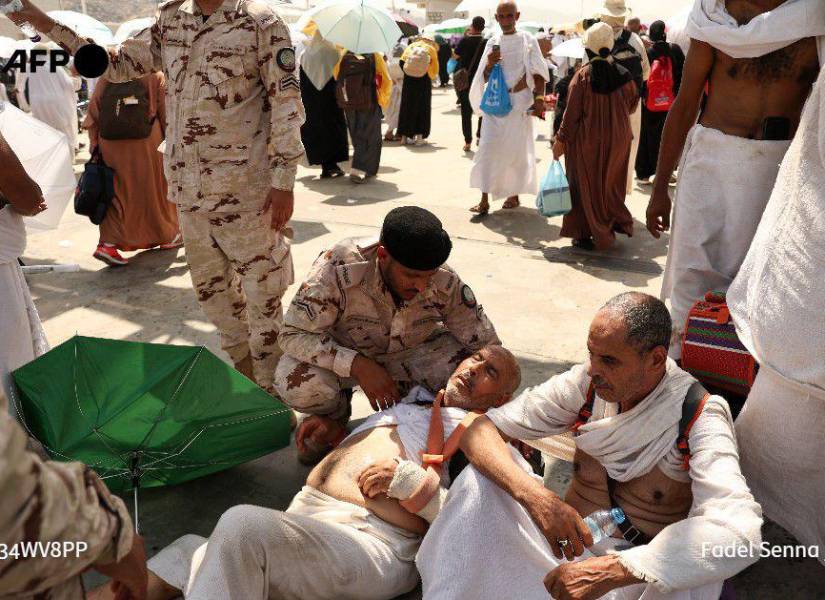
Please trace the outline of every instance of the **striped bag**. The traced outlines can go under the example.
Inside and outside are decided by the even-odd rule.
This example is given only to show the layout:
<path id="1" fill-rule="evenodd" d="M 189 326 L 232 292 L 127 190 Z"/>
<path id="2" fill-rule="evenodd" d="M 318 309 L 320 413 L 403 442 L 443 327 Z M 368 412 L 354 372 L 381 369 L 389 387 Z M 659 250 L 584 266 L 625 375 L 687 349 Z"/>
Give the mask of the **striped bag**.
<path id="1" fill-rule="evenodd" d="M 713 386 L 744 396 L 749 393 L 758 369 L 755 359 L 742 344 L 738 337 L 726 303 L 725 292 L 711 291 L 706 294 L 704 299 L 695 303 L 688 315 L 682 349 L 681 367 L 706 385 Z"/>

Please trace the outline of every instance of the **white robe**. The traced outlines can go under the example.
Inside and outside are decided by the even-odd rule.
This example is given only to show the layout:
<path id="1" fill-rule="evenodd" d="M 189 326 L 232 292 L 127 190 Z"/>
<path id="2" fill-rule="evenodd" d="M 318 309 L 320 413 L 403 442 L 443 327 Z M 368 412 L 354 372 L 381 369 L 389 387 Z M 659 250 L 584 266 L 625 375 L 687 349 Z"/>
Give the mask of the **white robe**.
<path id="1" fill-rule="evenodd" d="M 771 193 L 779 166 L 790 142 L 753 140 L 730 135 L 696 124 L 688 135 L 679 168 L 679 178 L 674 201 L 672 230 L 661 294 L 662 300 L 669 300 L 674 333 L 670 354 L 674 359 L 681 357 L 681 340 L 690 308 L 709 291 L 727 289 L 742 264 Z"/>
<path id="2" fill-rule="evenodd" d="M 718 598 L 723 581 L 757 561 L 760 541 L 761 513 L 740 472 L 737 446 L 729 409 L 723 399 L 712 395 L 690 432 L 689 443 L 692 455 L 689 472 L 679 471 L 681 456 L 675 445 L 683 397 L 692 379 L 669 360 L 665 377 L 647 398 L 627 413 L 616 414 L 616 407 L 597 398 L 590 422 L 580 429 L 582 446 L 619 480 L 631 479 L 657 466 L 670 477 L 692 482 L 693 503 L 687 518 L 665 527 L 650 544 L 617 552 L 623 565 L 646 582 L 603 596 L 612 600 L 644 599 L 691 600 Z M 542 578 L 558 565 L 546 541 L 524 508 L 498 487 L 469 468 L 453 483 L 447 502 L 429 530 L 416 559 L 423 582 L 425 599 L 474 598 L 480 599 L 517 598 L 521 600 L 548 598 Z M 530 440 L 558 434 L 571 428 L 584 401 L 589 382 L 585 366 L 580 365 L 526 392 L 507 405 L 488 411 L 487 416 L 501 431 L 512 438 Z M 710 547 L 746 547 L 750 542 L 756 549 L 752 556 L 718 559 L 710 555 Z M 514 461 L 527 471 L 527 465 L 512 451 Z"/>
<path id="3" fill-rule="evenodd" d="M 77 91 L 80 87 L 80 79 L 71 77 L 61 67 L 53 74 L 46 69 L 42 69 L 28 75 L 29 102 L 33 116 L 54 128 L 66 134 L 72 157 L 78 145 Z"/>
<path id="4" fill-rule="evenodd" d="M 13 417 L 18 417 L 16 402 L 11 376 L 12 371 L 28 363 L 48 349 L 40 320 L 21 270 L 17 263 L 17 259 L 24 252 L 26 244 L 26 236 L 22 218 L 10 205 L 0 210 L 0 393 L 0 403 L 4 402 L 2 395 L 9 399 L 8 411 Z M 7 410 L 1 404 L 0 410 Z"/>
<path id="5" fill-rule="evenodd" d="M 825 289 L 822 284 L 825 271 L 825 77 L 823 69 L 807 104 L 796 136 L 783 161 L 772 194 L 747 255 L 726 296 L 740 339 L 762 366 L 735 428 L 743 449 L 742 468 L 766 515 L 790 531 L 803 544 L 818 544 L 821 560 L 825 561 L 825 516 L 821 510 L 825 491 L 823 434 L 825 430 Z"/>
<path id="6" fill-rule="evenodd" d="M 533 119 L 528 113 L 533 103 L 534 74 L 548 81 L 549 72 L 536 39 L 530 34 L 519 32 L 511 35 L 503 35 L 494 38 L 488 42 L 480 59 L 480 66 L 473 80 L 470 92 L 470 101 L 474 111 L 483 117 L 480 144 L 475 156 L 470 178 L 470 186 L 497 199 L 523 194 L 537 194 L 537 181 L 535 159 L 535 137 Z M 479 108 L 486 83 L 484 79 L 484 66 L 495 42 L 501 45 L 501 64 L 508 88 L 512 89 L 526 73 L 528 87 L 520 92 L 510 94 L 512 109 L 508 115 L 501 117 L 484 114 Z"/>

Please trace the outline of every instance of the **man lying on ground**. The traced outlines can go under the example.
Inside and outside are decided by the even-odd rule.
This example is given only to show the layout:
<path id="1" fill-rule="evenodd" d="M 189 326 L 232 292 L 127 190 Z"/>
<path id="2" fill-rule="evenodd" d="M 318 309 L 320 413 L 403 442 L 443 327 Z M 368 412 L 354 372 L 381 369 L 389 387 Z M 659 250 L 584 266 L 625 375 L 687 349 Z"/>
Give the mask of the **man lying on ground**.
<path id="1" fill-rule="evenodd" d="M 548 590 L 555 600 L 604 598 L 611 600 L 718 600 L 723 582 L 759 559 L 761 512 L 741 473 L 731 414 L 724 399 L 709 395 L 667 355 L 672 323 L 662 301 L 633 291 L 613 298 L 598 312 L 591 325 L 588 339 L 589 363 L 575 367 L 526 392 L 511 403 L 476 419 L 462 438 L 460 446 L 474 466 L 466 468 L 452 486 L 441 513 L 428 532 L 417 557 L 425 599 L 546 599 Z M 564 501 L 530 475 L 527 465 L 505 447 L 505 439 L 535 440 L 573 430 L 577 434 L 573 479 Z M 628 515 L 619 533 L 596 544 L 581 517 L 612 507 L 620 507 Z"/>
<path id="2" fill-rule="evenodd" d="M 223 514 L 208 541 L 190 534 L 179 539 L 149 561 L 149 600 L 165 600 L 178 597 L 183 589 L 186 599 L 245 600 L 388 599 L 412 590 L 419 580 L 413 560 L 428 523 L 421 516 L 432 518 L 447 491 L 449 448 L 457 448 L 456 436 L 450 437 L 470 411 L 482 411 L 505 404 L 520 384 L 520 368 L 512 354 L 499 346 L 488 346 L 461 362 L 437 398 L 422 387 L 415 387 L 399 404 L 371 416 L 312 470 L 305 485 L 285 512 L 247 505 L 233 507 Z M 425 471 L 421 467 L 423 454 L 432 466 Z M 408 497 L 420 486 L 426 493 Z M 106 589 L 96 598 L 108 598 Z M 434 482 L 431 472 L 440 475 Z M 440 456 L 429 454 L 435 448 Z"/>

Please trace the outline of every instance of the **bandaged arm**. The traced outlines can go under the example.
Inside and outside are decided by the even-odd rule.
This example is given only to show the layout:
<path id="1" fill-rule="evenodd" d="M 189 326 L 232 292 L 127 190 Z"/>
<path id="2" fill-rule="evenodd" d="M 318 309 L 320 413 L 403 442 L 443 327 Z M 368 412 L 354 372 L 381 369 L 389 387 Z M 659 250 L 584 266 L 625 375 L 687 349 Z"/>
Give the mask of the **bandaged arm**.
<path id="1" fill-rule="evenodd" d="M 388 496 L 399 500 L 402 507 L 409 512 L 419 515 L 430 523 L 436 518 L 446 498 L 448 491 L 441 484 L 440 475 L 433 469 L 426 469 L 411 461 L 396 458 L 398 465 L 387 492 Z"/>

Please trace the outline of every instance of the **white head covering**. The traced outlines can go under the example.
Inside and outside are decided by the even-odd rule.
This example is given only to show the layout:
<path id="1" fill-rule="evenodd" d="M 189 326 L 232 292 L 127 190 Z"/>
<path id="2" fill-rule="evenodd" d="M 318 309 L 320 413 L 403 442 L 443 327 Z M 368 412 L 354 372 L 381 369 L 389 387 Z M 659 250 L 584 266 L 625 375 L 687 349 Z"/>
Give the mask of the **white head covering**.
<path id="1" fill-rule="evenodd" d="M 587 29 L 583 37 L 584 46 L 594 54 L 599 55 L 602 48 L 607 48 L 609 51 L 613 49 L 614 43 L 614 39 L 613 30 L 611 26 L 605 23 L 600 22 L 593 25 Z"/>
<path id="2" fill-rule="evenodd" d="M 305 43 L 305 48 L 300 57 L 300 65 L 310 81 L 316 89 L 322 90 L 333 76 L 334 69 L 340 58 L 340 53 L 334 44 L 325 40 L 317 30 L 313 37 Z"/>

